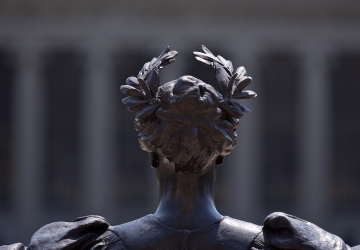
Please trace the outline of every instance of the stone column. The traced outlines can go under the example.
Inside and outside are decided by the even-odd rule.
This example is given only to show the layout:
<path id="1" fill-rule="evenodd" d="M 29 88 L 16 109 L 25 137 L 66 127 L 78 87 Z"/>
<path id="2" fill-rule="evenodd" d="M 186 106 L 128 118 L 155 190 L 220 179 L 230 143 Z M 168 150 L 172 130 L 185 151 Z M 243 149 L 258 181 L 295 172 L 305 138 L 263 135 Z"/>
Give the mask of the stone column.
<path id="1" fill-rule="evenodd" d="M 326 78 L 326 50 L 323 43 L 311 44 L 303 48 L 302 53 L 304 56 L 304 77 L 298 93 L 298 143 L 299 157 L 298 190 L 299 195 L 298 202 L 298 216 L 302 217 L 315 223 L 322 223 L 328 210 L 329 196 L 328 189 L 329 175 L 331 170 L 330 151 L 330 126 L 331 122 L 330 111 L 330 102 L 329 85 Z"/>
<path id="2" fill-rule="evenodd" d="M 82 104 L 81 137 L 81 202 L 80 207 L 81 213 L 88 214 L 99 214 L 105 217 L 110 213 L 112 195 L 114 160 L 113 136 L 114 132 L 112 117 L 113 117 L 113 98 L 114 92 L 112 88 L 110 65 L 111 47 L 102 40 L 90 39 L 94 42 L 86 46 L 88 54 L 88 61 L 85 73 L 86 75 L 84 84 L 82 88 L 83 98 Z"/>
<path id="3" fill-rule="evenodd" d="M 229 162 L 227 166 L 229 167 L 228 172 L 229 187 L 228 204 L 231 215 L 243 220 L 255 222 L 259 221 L 261 190 L 261 167 L 262 163 L 261 144 L 261 107 L 260 99 L 255 98 L 248 100 L 240 100 L 239 102 L 252 110 L 252 113 L 245 113 L 243 118 L 241 118 L 238 133 L 238 137 L 237 146 L 229 156 L 225 158 L 225 162 Z M 229 58 L 234 63 L 234 71 L 238 67 L 243 66 L 247 69 L 247 75 L 254 77 L 251 85 L 246 88 L 246 90 L 253 90 L 256 92 L 262 88 L 257 77 L 257 64 L 256 59 L 258 48 L 252 43 L 248 42 L 243 44 L 235 44 L 233 51 L 230 51 L 234 58 Z"/>
<path id="4" fill-rule="evenodd" d="M 15 221 L 17 221 L 16 233 L 18 241 L 28 242 L 31 236 L 42 223 L 43 211 L 43 173 L 44 145 L 44 122 L 43 109 L 44 105 L 43 94 L 43 90 L 39 76 L 39 51 L 38 44 L 34 41 L 24 41 L 16 45 L 18 57 L 17 76 L 14 88 L 14 135 L 13 161 L 14 165 L 13 172 L 13 202 Z"/>

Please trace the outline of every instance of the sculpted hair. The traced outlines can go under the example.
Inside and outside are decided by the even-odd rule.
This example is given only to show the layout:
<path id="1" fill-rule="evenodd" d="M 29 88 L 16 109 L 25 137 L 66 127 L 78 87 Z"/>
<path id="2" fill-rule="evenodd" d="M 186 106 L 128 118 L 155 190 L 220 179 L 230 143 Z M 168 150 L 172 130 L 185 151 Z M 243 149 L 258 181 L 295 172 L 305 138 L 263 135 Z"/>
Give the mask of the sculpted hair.
<path id="1" fill-rule="evenodd" d="M 232 62 L 224 60 L 221 56 L 215 57 L 208 49 L 203 46 L 204 53 L 194 52 L 197 60 L 215 70 L 217 82 L 219 86 L 220 93 L 211 86 L 192 76 L 183 76 L 176 80 L 167 83 L 159 87 L 159 69 L 175 60 L 176 51 L 170 51 L 168 46 L 160 56 L 145 64 L 137 77 L 130 77 L 126 80 L 127 84 L 120 87 L 121 91 L 129 96 L 123 99 L 129 110 L 136 112 L 135 129 L 139 132 L 138 137 L 141 148 L 150 153 L 157 153 L 167 158 L 174 171 L 180 171 L 186 174 L 199 174 L 205 171 L 211 162 L 216 159 L 218 163 L 222 163 L 222 158 L 229 153 L 235 147 L 237 136 L 236 132 L 239 122 L 239 118 L 243 117 L 243 112 L 250 112 L 247 108 L 240 104 L 231 100 L 232 98 L 241 99 L 256 97 L 255 93 L 251 91 L 242 91 L 251 81 L 250 77 L 245 76 L 246 71 L 242 66 L 233 74 Z"/>

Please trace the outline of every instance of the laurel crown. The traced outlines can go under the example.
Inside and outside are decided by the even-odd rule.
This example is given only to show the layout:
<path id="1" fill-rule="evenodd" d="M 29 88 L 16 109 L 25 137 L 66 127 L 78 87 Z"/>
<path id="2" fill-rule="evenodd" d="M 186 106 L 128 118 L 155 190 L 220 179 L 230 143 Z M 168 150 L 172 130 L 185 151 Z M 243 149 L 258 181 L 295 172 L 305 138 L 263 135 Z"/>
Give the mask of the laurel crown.
<path id="1" fill-rule="evenodd" d="M 124 104 L 128 106 L 128 110 L 136 113 L 135 126 L 138 131 L 141 130 L 142 125 L 153 116 L 161 103 L 161 92 L 159 70 L 165 66 L 175 61 L 174 57 L 178 55 L 178 51 L 172 50 L 167 46 L 163 52 L 159 56 L 144 64 L 137 77 L 130 77 L 126 79 L 126 84 L 120 87 L 121 91 L 129 96 L 122 100 Z M 241 104 L 232 99 L 247 99 L 256 97 L 256 93 L 250 90 L 243 90 L 251 83 L 252 78 L 246 75 L 246 71 L 244 67 L 238 67 L 233 73 L 233 66 L 231 61 L 224 59 L 221 55 L 216 56 L 206 47 L 202 46 L 203 52 L 193 52 L 197 61 L 211 68 L 215 71 L 216 81 L 220 91 L 219 96 L 219 107 L 222 111 L 227 113 L 236 119 L 242 117 L 244 112 L 250 112 L 250 110 Z"/>

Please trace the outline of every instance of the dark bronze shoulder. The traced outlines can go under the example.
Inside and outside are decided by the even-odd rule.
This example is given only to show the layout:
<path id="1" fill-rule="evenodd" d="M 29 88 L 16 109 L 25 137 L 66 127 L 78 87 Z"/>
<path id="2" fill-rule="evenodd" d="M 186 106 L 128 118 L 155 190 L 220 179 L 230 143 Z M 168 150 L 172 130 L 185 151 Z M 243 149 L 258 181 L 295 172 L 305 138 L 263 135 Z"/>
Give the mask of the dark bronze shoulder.
<path id="1" fill-rule="evenodd" d="M 261 249 L 261 238 L 262 237 L 258 238 L 262 231 L 262 227 L 251 223 L 235 219 L 228 217 L 224 217 L 220 224 L 218 235 L 219 239 L 229 245 L 229 247 L 234 246 L 238 247 L 238 249 L 247 249 L 256 250 Z M 251 248 L 253 247 L 259 247 L 257 248 Z"/>

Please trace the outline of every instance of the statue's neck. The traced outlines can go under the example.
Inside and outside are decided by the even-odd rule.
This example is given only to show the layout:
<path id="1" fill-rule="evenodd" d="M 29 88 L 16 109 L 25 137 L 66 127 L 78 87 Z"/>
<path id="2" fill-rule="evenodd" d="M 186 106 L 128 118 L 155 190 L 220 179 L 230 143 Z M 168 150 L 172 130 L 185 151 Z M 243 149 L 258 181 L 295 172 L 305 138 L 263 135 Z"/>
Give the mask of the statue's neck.
<path id="1" fill-rule="evenodd" d="M 213 197 L 214 182 L 216 177 L 216 168 L 214 164 L 205 174 L 199 175 L 194 174 L 186 175 L 182 173 L 175 173 L 162 164 L 161 163 L 157 171 L 157 175 L 159 183 L 160 193 L 160 202 L 155 215 L 165 226 L 178 229 L 195 229 L 204 227 L 217 221 L 222 217 L 215 208 Z"/>

